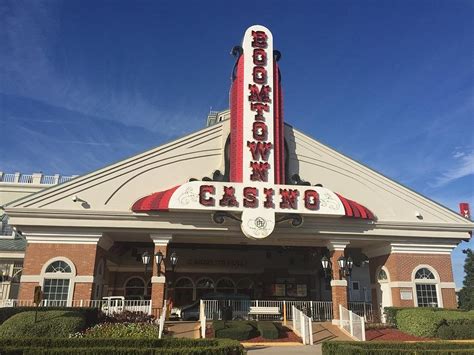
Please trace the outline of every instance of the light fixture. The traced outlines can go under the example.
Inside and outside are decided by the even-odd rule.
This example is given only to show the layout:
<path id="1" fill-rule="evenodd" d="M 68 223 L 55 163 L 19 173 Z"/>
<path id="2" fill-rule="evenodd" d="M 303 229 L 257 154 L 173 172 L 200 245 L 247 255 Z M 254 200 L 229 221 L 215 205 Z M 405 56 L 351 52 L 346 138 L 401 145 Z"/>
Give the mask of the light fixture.
<path id="1" fill-rule="evenodd" d="M 338 263 L 339 268 L 342 270 L 344 270 L 346 266 L 346 261 L 345 257 L 341 255 L 338 259 L 337 261 Z"/>
<path id="2" fill-rule="evenodd" d="M 170 260 L 173 273 L 174 271 L 174 270 L 178 262 L 178 257 L 175 252 L 173 252 L 170 257 Z"/>
<path id="3" fill-rule="evenodd" d="M 327 256 L 323 256 L 321 259 L 321 262 L 323 269 L 325 277 L 326 278 L 328 278 L 331 274 L 331 264 L 328 257 Z"/>
<path id="4" fill-rule="evenodd" d="M 346 265 L 346 274 L 349 275 L 351 274 L 353 266 L 353 260 L 350 256 L 347 258 Z"/>
<path id="5" fill-rule="evenodd" d="M 147 251 L 146 251 L 142 254 L 141 259 L 142 257 L 142 262 L 144 265 L 148 265 L 151 259 L 151 256 L 149 252 Z"/>
<path id="6" fill-rule="evenodd" d="M 161 263 L 162 263 L 164 257 L 161 251 L 159 251 L 154 254 L 158 272 L 158 276 L 160 276 Z"/>

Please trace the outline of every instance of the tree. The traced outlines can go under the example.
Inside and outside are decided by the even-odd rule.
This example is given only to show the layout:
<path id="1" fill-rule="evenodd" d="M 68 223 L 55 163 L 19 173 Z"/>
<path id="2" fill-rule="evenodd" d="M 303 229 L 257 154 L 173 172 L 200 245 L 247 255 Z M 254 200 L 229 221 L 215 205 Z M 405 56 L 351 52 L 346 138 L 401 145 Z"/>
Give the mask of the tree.
<path id="1" fill-rule="evenodd" d="M 459 293 L 459 305 L 461 309 L 470 310 L 474 310 L 474 254 L 473 250 L 468 248 L 468 249 L 463 250 L 463 253 L 466 254 L 465 264 L 464 265 L 465 277 L 463 283 L 463 287 Z"/>

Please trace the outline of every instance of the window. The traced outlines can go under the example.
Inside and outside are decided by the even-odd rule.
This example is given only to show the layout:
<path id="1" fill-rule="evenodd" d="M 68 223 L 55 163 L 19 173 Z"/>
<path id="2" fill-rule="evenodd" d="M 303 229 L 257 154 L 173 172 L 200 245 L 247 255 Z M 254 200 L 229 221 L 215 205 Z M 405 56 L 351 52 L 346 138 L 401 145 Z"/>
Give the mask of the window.
<path id="1" fill-rule="evenodd" d="M 247 296 L 252 297 L 253 293 L 253 282 L 249 279 L 242 279 L 238 281 L 237 286 L 237 293 L 242 294 L 249 295 Z"/>
<path id="2" fill-rule="evenodd" d="M 126 299 L 143 299 L 145 291 L 145 284 L 144 282 L 141 278 L 135 277 L 128 280 L 125 285 L 125 295 Z"/>
<path id="3" fill-rule="evenodd" d="M 205 295 L 214 291 L 214 281 L 211 279 L 207 278 L 203 278 L 198 281 L 196 285 L 196 299 L 200 299 Z"/>
<path id="4" fill-rule="evenodd" d="M 71 268 L 66 262 L 62 261 L 55 261 L 48 266 L 46 270 L 46 273 L 71 273 Z"/>
<path id="5" fill-rule="evenodd" d="M 421 268 L 416 272 L 415 277 L 416 280 L 425 279 L 429 279 L 434 280 L 435 278 L 434 274 L 428 269 L 426 268 Z"/>
<path id="6" fill-rule="evenodd" d="M 228 293 L 234 293 L 235 289 L 235 285 L 233 281 L 229 279 L 222 279 L 217 282 L 216 289 L 217 292 Z"/>
<path id="7" fill-rule="evenodd" d="M 67 306 L 70 297 L 71 279 L 74 275 L 70 264 L 63 260 L 57 260 L 49 263 L 44 272 L 43 289 L 45 303 L 50 306 Z"/>
<path id="8" fill-rule="evenodd" d="M 438 297 L 437 292 L 437 285 L 438 281 L 433 272 L 426 267 L 422 267 L 417 270 L 414 276 L 414 278 L 418 307 L 439 307 Z"/>
<path id="9" fill-rule="evenodd" d="M 352 284 L 352 290 L 357 291 L 359 291 L 360 288 L 359 281 L 353 281 Z"/>
<path id="10" fill-rule="evenodd" d="M 436 289 L 436 285 L 432 284 L 416 284 L 416 289 L 418 305 L 420 307 L 438 307 L 437 293 Z"/>
<path id="11" fill-rule="evenodd" d="M 387 274 L 385 270 L 381 269 L 378 274 L 377 278 L 379 281 L 383 281 L 388 280 L 388 278 Z"/>
<path id="12" fill-rule="evenodd" d="M 175 291 L 174 304 L 177 306 L 182 306 L 186 305 L 191 304 L 193 300 L 194 290 L 194 286 L 192 280 L 186 277 L 184 277 L 177 280 L 175 286 Z"/>

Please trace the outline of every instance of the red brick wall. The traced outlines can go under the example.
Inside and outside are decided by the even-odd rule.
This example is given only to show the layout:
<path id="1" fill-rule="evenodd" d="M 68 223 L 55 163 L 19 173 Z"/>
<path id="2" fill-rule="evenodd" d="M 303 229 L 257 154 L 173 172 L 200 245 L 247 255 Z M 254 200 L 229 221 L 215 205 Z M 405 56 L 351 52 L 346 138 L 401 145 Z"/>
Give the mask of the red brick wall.
<path id="1" fill-rule="evenodd" d="M 439 273 L 440 282 L 453 282 L 453 277 L 451 259 L 450 255 L 397 253 L 375 257 L 370 259 L 369 266 L 370 278 L 372 284 L 377 284 L 376 273 L 381 266 L 385 266 L 388 271 L 389 281 L 394 281 L 411 282 L 414 269 L 420 265 L 429 265 Z M 413 307 L 415 304 L 415 300 L 416 295 L 411 288 L 406 288 L 392 287 L 392 300 L 393 306 L 400 307 Z M 441 289 L 441 295 L 437 295 L 443 298 L 443 306 L 447 308 L 456 308 L 457 306 L 454 289 Z M 400 291 L 407 289 L 413 293 L 413 300 L 400 300 Z M 378 301 L 374 292 L 372 300 L 374 309 L 378 309 Z"/>
<path id="2" fill-rule="evenodd" d="M 26 248 L 22 275 L 40 275 L 43 267 L 50 259 L 58 257 L 66 257 L 72 261 L 76 269 L 76 276 L 93 276 L 96 264 L 97 245 L 87 244 L 57 244 L 29 243 Z M 93 283 L 76 283 L 74 293 L 74 299 L 90 299 L 92 295 Z M 19 300 L 33 300 L 33 288 L 39 283 L 20 283 Z"/>
<path id="3" fill-rule="evenodd" d="M 152 303 L 153 313 L 156 317 L 159 314 L 160 310 L 163 306 L 163 304 L 165 297 L 165 283 L 152 283 L 152 288 L 151 299 Z M 165 259 L 167 256 L 167 246 L 155 245 L 154 253 L 161 251 Z M 160 272 L 160 276 L 165 276 L 165 264 L 164 260 L 161 264 Z M 158 276 L 158 268 L 156 262 L 153 262 L 153 276 Z"/>
<path id="4" fill-rule="evenodd" d="M 339 310 L 340 303 L 343 307 L 348 308 L 348 293 L 347 295 L 348 290 L 347 286 L 332 286 L 331 289 L 332 293 L 333 315 L 333 319 L 340 319 Z M 337 261 L 340 256 L 344 256 L 344 251 L 337 250 L 331 252 L 331 259 L 333 276 L 333 280 L 346 280 L 340 276 L 340 269 Z"/>

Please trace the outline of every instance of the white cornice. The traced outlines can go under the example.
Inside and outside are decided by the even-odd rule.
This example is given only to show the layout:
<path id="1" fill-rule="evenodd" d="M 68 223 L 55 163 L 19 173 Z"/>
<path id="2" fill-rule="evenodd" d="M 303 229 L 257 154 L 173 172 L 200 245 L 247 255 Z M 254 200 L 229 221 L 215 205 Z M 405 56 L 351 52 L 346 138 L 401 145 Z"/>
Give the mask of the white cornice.
<path id="1" fill-rule="evenodd" d="M 350 244 L 350 241 L 346 240 L 334 240 L 326 243 L 327 248 L 331 251 L 344 251 L 346 247 Z"/>
<path id="2" fill-rule="evenodd" d="M 47 232 L 25 232 L 23 233 L 28 243 L 43 243 L 66 244 L 97 244 L 103 233 L 91 232 L 81 232 L 59 231 L 49 231 Z"/>
<path id="3" fill-rule="evenodd" d="M 383 246 L 378 247 L 374 248 L 367 248 L 363 249 L 364 254 L 365 254 L 370 258 L 383 255 L 394 254 L 406 253 L 411 254 L 429 254 L 446 255 L 450 255 L 452 251 L 456 246 L 458 244 L 441 244 L 434 242 L 429 244 L 425 243 L 390 243 Z"/>
<path id="4" fill-rule="evenodd" d="M 347 287 L 348 283 L 347 284 L 347 280 L 331 280 L 330 283 L 331 286 L 342 286 Z"/>

